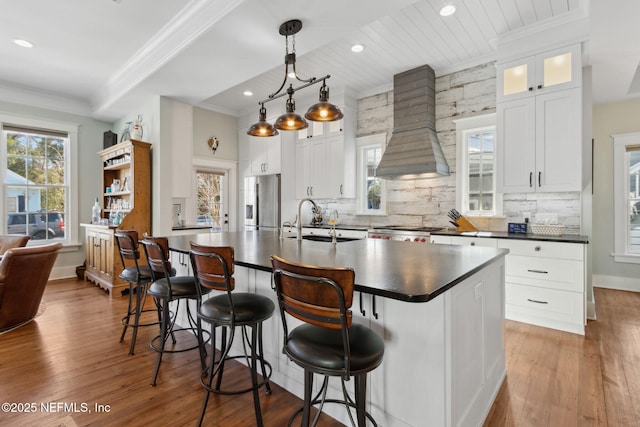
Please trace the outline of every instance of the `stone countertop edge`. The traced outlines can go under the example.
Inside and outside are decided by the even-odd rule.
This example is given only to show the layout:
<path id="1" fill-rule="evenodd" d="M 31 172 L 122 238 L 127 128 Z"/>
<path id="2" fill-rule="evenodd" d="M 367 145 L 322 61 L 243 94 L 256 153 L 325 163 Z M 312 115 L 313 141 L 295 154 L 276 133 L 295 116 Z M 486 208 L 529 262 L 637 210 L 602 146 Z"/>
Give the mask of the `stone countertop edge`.
<path id="1" fill-rule="evenodd" d="M 212 226 L 204 225 L 185 225 L 183 226 L 176 226 L 172 227 L 172 231 L 187 230 L 189 230 L 194 229 L 192 230 L 201 229 L 210 229 L 211 227 Z"/>
<path id="2" fill-rule="evenodd" d="M 588 244 L 589 240 L 588 236 L 582 235 L 563 234 L 561 235 L 548 235 L 527 233 L 489 232 L 484 231 L 472 232 L 466 232 L 462 233 L 451 230 L 442 230 L 440 231 L 431 231 L 431 235 L 457 236 L 466 237 L 493 238 L 518 240 L 541 241 L 567 243 Z"/>
<path id="3" fill-rule="evenodd" d="M 457 245 L 416 244 L 397 241 L 382 241 L 378 239 L 364 239 L 338 243 L 335 247 L 330 242 L 300 241 L 293 239 L 280 239 L 277 232 L 263 231 L 246 232 L 206 233 L 169 237 L 169 247 L 174 251 L 188 254 L 191 241 L 202 245 L 217 246 L 233 246 L 235 251 L 235 264 L 271 273 L 271 256 L 276 255 L 296 263 L 329 267 L 352 267 L 356 274 L 355 290 L 368 294 L 414 303 L 426 302 L 436 297 L 489 265 L 502 259 L 509 251 L 505 249 Z"/>

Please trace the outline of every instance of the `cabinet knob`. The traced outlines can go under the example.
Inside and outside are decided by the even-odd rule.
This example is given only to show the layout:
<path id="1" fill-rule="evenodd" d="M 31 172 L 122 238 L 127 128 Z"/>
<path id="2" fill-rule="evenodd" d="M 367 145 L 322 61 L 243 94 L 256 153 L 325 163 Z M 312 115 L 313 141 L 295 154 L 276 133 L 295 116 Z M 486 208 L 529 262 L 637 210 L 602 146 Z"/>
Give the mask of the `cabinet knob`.
<path id="1" fill-rule="evenodd" d="M 537 86 L 537 89 L 542 89 L 543 88 L 543 84 L 542 86 L 541 84 Z"/>
<path id="2" fill-rule="evenodd" d="M 533 87 L 529 87 L 528 89 L 529 91 L 533 91 Z"/>
<path id="3" fill-rule="evenodd" d="M 475 242 L 471 242 L 470 244 L 471 246 L 475 246 Z"/>
<path id="4" fill-rule="evenodd" d="M 539 252 L 541 249 L 541 247 L 539 246 L 535 246 L 534 250 L 537 252 Z"/>

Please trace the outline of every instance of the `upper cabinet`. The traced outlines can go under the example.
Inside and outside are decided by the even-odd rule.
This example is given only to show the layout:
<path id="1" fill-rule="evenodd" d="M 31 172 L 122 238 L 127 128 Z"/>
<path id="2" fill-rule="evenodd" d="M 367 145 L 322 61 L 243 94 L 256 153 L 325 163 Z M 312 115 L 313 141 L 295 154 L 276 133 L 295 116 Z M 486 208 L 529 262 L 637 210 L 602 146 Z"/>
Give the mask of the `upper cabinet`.
<path id="1" fill-rule="evenodd" d="M 565 48 L 547 52 L 517 61 L 512 61 L 498 66 L 497 123 L 496 142 L 497 164 L 496 171 L 498 192 L 506 193 L 582 191 L 582 89 L 580 45 Z"/>
<path id="2" fill-rule="evenodd" d="M 517 99 L 547 93 L 551 91 L 562 90 L 581 86 L 582 75 L 581 64 L 581 49 L 580 44 L 570 46 L 546 52 L 536 55 L 500 64 L 497 67 L 497 101 L 499 102 Z"/>
<path id="3" fill-rule="evenodd" d="M 340 134 L 343 132 L 343 125 L 344 119 L 332 122 L 317 122 L 309 121 L 309 127 L 303 130 L 297 131 L 297 140 L 303 140 L 313 138 L 317 138 L 327 136 L 332 136 Z"/>
<path id="4" fill-rule="evenodd" d="M 248 136 L 249 142 L 251 173 L 255 175 L 277 174 L 281 172 L 281 143 L 280 134 L 273 137 L 260 137 Z"/>
<path id="5" fill-rule="evenodd" d="M 297 132 L 296 155 L 296 199 L 308 197 L 319 199 L 355 198 L 355 148 L 356 114 L 354 109 L 341 107 L 345 117 L 341 120 L 332 122 L 316 122 L 310 121 L 307 129 Z"/>

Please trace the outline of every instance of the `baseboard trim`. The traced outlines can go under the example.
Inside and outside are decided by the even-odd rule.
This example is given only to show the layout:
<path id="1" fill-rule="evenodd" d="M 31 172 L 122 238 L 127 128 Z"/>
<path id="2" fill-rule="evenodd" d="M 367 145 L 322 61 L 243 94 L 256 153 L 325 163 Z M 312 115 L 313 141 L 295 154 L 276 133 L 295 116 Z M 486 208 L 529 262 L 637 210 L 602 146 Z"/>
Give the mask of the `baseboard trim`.
<path id="1" fill-rule="evenodd" d="M 53 268 L 50 274 L 49 280 L 54 280 L 72 278 L 76 277 L 76 266 L 63 266 L 61 267 Z"/>
<path id="2" fill-rule="evenodd" d="M 592 279 L 593 287 L 621 290 L 627 291 L 640 292 L 640 279 L 605 275 L 601 275 L 593 274 Z"/>

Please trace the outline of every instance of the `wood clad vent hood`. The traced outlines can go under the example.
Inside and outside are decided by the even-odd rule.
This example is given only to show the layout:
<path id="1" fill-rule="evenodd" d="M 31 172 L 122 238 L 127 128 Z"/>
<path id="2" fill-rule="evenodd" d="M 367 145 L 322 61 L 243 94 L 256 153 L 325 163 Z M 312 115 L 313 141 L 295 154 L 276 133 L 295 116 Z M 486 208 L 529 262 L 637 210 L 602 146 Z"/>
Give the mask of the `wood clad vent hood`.
<path id="1" fill-rule="evenodd" d="M 392 136 L 385 150 L 376 170 L 376 176 L 383 179 L 400 180 L 432 178 L 449 175 L 449 167 L 442 151 L 435 129 L 435 73 L 428 64 L 423 66 L 394 75 L 394 123 Z"/>

